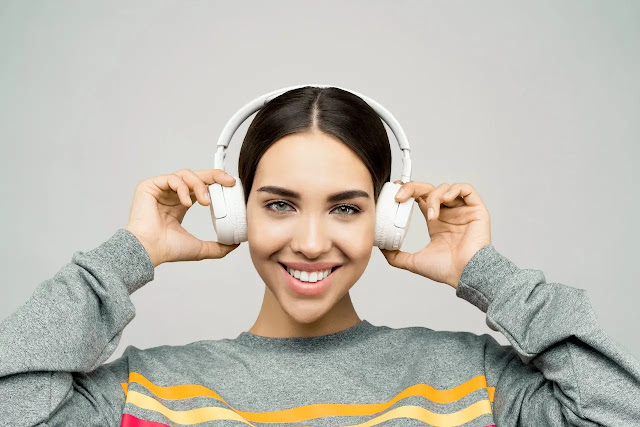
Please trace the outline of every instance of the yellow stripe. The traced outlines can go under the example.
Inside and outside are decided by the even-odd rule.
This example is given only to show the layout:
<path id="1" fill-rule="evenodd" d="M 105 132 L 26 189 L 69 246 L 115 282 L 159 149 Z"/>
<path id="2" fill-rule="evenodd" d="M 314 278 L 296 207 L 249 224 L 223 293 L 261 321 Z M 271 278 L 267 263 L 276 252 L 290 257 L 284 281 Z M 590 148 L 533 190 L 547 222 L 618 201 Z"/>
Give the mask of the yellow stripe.
<path id="1" fill-rule="evenodd" d="M 440 414 L 431 412 L 423 408 L 415 406 L 405 406 L 399 407 L 373 419 L 364 423 L 351 426 L 349 427 L 367 427 L 376 425 L 389 420 L 401 418 L 412 418 L 423 422 L 435 427 L 445 427 L 458 426 L 466 423 L 482 415 L 492 413 L 490 402 L 486 399 L 475 403 L 460 411 L 449 414 Z"/>
<path id="2" fill-rule="evenodd" d="M 231 420 L 240 421 L 253 427 L 253 425 L 234 412 L 225 408 L 209 407 L 205 407 L 184 411 L 175 411 L 168 408 L 153 398 L 134 391 L 130 391 L 127 396 L 127 403 L 130 403 L 141 408 L 157 412 L 163 415 L 168 419 L 176 423 L 187 425 L 201 423 L 213 420 Z"/>
<path id="3" fill-rule="evenodd" d="M 490 399 L 483 402 L 493 401 L 495 387 L 487 387 L 485 378 L 482 374 L 456 387 L 446 390 L 438 390 L 428 385 L 418 384 L 409 387 L 387 402 L 376 404 L 316 404 L 270 412 L 248 412 L 237 410 L 230 405 L 217 393 L 202 385 L 190 384 L 163 387 L 154 384 L 137 372 L 131 372 L 129 376 L 129 382 L 136 382 L 144 386 L 155 395 L 163 399 L 170 400 L 184 399 L 203 396 L 215 399 L 225 404 L 241 418 L 257 422 L 298 422 L 311 419 L 332 416 L 361 416 L 372 415 L 384 411 L 400 400 L 413 396 L 420 396 L 437 403 L 448 403 L 456 401 L 470 393 L 482 388 L 486 388 Z M 475 403 L 464 410 L 474 407 Z M 126 383 L 121 383 L 124 389 Z M 449 416 L 454 414 L 444 414 Z"/>
<path id="4" fill-rule="evenodd" d="M 436 427 L 457 426 L 468 422 L 484 414 L 491 414 L 491 406 L 489 400 L 483 400 L 473 404 L 466 408 L 457 412 L 449 414 L 438 414 L 416 406 L 404 406 L 397 408 L 364 423 L 351 426 L 353 427 L 368 427 L 399 418 L 408 418 L 415 419 Z M 127 397 L 127 402 L 144 409 L 157 412 L 165 416 L 170 421 L 184 425 L 189 425 L 217 420 L 233 420 L 242 422 L 251 426 L 253 425 L 235 412 L 225 408 L 213 407 L 205 407 L 184 411 L 175 411 L 168 408 L 153 398 L 131 390 Z M 262 422 L 280 422 L 272 419 Z M 314 418 L 328 415 L 319 415 Z"/>

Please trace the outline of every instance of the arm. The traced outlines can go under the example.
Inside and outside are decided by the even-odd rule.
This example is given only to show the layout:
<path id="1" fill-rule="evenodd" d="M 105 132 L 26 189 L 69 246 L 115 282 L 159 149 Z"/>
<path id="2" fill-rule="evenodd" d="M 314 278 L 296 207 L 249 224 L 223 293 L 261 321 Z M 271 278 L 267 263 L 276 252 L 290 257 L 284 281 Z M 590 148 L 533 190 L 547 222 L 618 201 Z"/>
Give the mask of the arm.
<path id="1" fill-rule="evenodd" d="M 485 358 L 487 385 L 495 388 L 493 411 L 497 426 L 536 426 L 557 425 L 580 426 L 631 426 L 640 423 L 640 362 L 613 341 L 602 329 L 592 308 L 586 291 L 557 283 L 547 283 L 541 270 L 521 269 L 502 255 L 490 244 L 479 250 L 465 267 L 458 284 L 456 295 L 470 302 L 486 313 L 486 322 L 489 327 L 504 334 L 512 346 L 501 346 L 490 335 L 486 335 Z"/>
<path id="2" fill-rule="evenodd" d="M 0 324 L 0 426 L 68 425 L 119 425 L 125 396 L 119 382 L 127 382 L 128 368 L 125 356 L 107 365 L 102 365 L 115 350 L 124 328 L 136 314 L 129 295 L 154 278 L 154 267 L 145 249 L 133 234 L 120 228 L 111 238 L 89 252 L 75 252 L 70 263 L 66 265 L 51 278 L 41 283 L 27 302 Z"/>

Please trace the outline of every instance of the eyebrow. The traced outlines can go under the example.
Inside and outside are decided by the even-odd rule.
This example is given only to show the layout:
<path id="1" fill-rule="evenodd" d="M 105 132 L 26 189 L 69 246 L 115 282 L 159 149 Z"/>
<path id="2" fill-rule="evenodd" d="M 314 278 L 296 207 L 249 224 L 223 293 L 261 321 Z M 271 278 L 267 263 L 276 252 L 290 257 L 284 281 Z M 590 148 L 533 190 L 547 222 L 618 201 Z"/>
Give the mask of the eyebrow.
<path id="1" fill-rule="evenodd" d="M 362 190 L 356 189 L 348 190 L 330 194 L 327 198 L 328 202 L 332 203 L 353 198 L 361 197 L 370 198 L 370 194 Z M 256 190 L 259 192 L 266 192 L 284 197 L 288 197 L 297 200 L 301 198 L 300 194 L 292 190 L 276 186 L 263 186 Z"/>

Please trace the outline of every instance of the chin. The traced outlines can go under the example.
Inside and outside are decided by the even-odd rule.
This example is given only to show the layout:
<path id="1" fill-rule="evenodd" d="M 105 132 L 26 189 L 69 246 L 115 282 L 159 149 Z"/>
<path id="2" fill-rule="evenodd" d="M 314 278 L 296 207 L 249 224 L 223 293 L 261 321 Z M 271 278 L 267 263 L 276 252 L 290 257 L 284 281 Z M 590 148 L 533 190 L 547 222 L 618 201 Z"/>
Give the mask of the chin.
<path id="1" fill-rule="evenodd" d="M 321 299 L 303 299 L 293 298 L 284 292 L 283 298 L 286 300 L 279 300 L 282 310 L 294 320 L 298 323 L 303 324 L 311 324 L 323 318 L 331 309 L 332 305 L 326 306 L 329 302 L 327 298 Z"/>
<path id="2" fill-rule="evenodd" d="M 311 324 L 315 323 L 319 321 L 327 314 L 328 310 L 324 310 L 316 308 L 311 308 L 307 309 L 296 307 L 294 311 L 288 313 L 295 321 L 301 324 Z"/>

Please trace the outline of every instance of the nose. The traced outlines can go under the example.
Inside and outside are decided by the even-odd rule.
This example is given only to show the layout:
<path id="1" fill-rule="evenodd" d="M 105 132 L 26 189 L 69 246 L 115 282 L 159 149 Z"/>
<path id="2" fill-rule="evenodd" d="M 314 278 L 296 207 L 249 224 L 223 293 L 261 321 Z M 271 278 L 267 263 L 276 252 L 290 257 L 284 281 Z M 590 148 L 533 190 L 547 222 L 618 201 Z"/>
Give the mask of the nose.
<path id="1" fill-rule="evenodd" d="M 302 215 L 296 227 L 291 243 L 292 250 L 303 254 L 309 259 L 317 259 L 321 254 L 329 251 L 332 245 L 331 238 L 327 232 L 327 223 L 317 216 L 313 215 Z"/>

